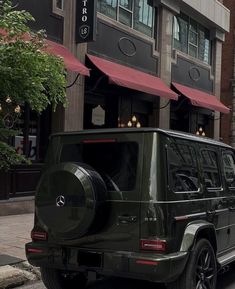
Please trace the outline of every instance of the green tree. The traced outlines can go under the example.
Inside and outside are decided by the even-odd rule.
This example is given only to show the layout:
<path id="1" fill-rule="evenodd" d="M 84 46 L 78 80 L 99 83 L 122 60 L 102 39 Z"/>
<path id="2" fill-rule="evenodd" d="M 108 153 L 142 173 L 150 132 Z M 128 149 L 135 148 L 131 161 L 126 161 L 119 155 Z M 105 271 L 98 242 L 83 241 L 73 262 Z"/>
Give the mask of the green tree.
<path id="1" fill-rule="evenodd" d="M 11 165 L 17 164 L 25 160 L 25 158 L 17 154 L 14 148 L 8 145 L 9 138 L 16 134 L 13 124 L 26 105 L 32 109 L 39 113 L 46 109 L 49 104 L 54 110 L 59 103 L 66 104 L 66 75 L 63 60 L 59 57 L 46 53 L 45 31 L 41 31 L 35 32 L 30 29 L 29 22 L 34 20 L 30 13 L 24 11 L 18 11 L 13 8 L 11 0 L 0 0 L 0 169 L 9 169 Z"/>

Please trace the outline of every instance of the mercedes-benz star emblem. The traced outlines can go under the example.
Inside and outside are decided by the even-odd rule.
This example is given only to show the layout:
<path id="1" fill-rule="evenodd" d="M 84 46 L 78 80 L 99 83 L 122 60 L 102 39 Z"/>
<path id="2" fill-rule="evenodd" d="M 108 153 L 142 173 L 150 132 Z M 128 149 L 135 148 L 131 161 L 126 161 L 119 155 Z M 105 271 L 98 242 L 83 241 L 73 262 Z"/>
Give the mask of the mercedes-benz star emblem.
<path id="1" fill-rule="evenodd" d="M 62 195 L 61 195 L 57 197 L 56 200 L 56 206 L 59 207 L 64 207 L 65 203 L 65 197 Z"/>

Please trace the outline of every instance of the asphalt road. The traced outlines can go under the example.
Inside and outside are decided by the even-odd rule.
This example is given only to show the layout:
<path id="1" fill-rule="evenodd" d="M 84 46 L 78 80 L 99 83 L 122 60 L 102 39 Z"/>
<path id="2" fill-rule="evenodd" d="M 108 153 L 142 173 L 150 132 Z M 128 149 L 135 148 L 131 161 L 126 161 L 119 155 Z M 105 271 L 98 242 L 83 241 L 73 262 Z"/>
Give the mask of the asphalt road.
<path id="1" fill-rule="evenodd" d="M 90 283 L 87 289 L 144 289 L 142 288 L 149 289 L 165 289 L 165 287 L 163 286 L 145 282 L 139 281 L 132 281 L 115 278 L 110 278 L 112 279 L 107 279 L 100 281 Z M 227 272 L 218 276 L 217 289 L 235 289 L 235 264 L 234 264 L 229 268 L 231 269 Z M 43 282 L 39 282 L 34 284 L 30 284 L 25 286 L 17 287 L 20 289 L 45 289 L 45 288 L 42 283 Z"/>

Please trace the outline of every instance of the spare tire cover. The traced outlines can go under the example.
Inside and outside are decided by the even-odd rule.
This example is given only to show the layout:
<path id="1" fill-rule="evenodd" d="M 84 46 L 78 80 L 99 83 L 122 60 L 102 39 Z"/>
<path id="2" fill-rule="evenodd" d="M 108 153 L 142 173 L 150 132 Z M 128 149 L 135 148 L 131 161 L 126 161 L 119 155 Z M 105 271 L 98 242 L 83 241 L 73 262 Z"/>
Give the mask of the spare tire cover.
<path id="1" fill-rule="evenodd" d="M 42 224 L 47 227 L 48 231 L 55 237 L 61 239 L 73 239 L 78 238 L 86 234 L 94 221 L 99 200 L 98 201 L 99 195 L 105 196 L 106 187 L 100 175 L 87 165 L 72 163 L 62 163 L 52 167 L 43 174 L 39 183 L 35 199 L 37 217 Z"/>

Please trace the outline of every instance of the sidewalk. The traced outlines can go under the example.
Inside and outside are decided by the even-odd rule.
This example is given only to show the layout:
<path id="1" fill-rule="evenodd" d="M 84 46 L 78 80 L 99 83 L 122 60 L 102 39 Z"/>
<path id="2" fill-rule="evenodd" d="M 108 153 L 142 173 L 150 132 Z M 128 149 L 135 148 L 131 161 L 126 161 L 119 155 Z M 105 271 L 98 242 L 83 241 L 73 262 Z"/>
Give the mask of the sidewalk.
<path id="1" fill-rule="evenodd" d="M 0 255 L 3 254 L 22 259 L 22 260 L 26 260 L 24 247 L 27 242 L 31 241 L 30 234 L 33 227 L 33 220 L 34 214 L 24 214 L 21 215 L 0 216 Z"/>
<path id="2" fill-rule="evenodd" d="M 40 277 L 37 269 L 32 267 L 26 260 L 25 251 L 25 243 L 31 241 L 30 234 L 33 227 L 33 220 L 34 214 L 30 213 L 31 214 L 25 214 L 4 216 L 0 216 L 0 289 L 11 288 L 16 286 L 21 285 L 29 281 L 37 281 Z"/>

